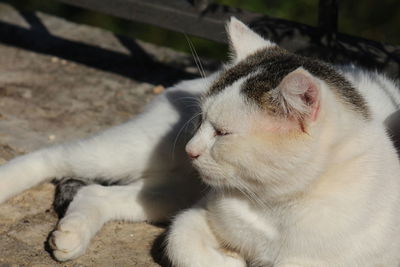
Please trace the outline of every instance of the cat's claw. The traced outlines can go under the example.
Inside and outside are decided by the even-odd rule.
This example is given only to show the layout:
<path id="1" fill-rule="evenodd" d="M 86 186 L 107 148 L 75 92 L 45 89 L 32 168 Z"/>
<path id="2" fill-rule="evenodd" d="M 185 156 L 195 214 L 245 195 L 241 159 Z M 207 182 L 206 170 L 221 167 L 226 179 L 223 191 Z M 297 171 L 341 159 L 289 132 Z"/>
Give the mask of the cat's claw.
<path id="1" fill-rule="evenodd" d="M 85 251 L 90 241 L 90 235 L 89 237 L 86 230 L 85 232 L 84 221 L 80 218 L 69 218 L 67 217 L 60 221 L 56 230 L 52 234 L 49 240 L 49 243 L 53 250 L 53 255 L 57 260 L 61 261 L 65 261 L 69 260 L 74 259 L 82 255 Z"/>

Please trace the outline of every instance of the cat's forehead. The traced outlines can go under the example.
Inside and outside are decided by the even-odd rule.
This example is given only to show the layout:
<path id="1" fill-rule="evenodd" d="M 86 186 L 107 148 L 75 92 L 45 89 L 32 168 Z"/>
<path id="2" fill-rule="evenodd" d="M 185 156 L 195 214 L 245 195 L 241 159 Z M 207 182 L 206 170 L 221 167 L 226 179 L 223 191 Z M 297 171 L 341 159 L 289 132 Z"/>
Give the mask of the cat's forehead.
<path id="1" fill-rule="evenodd" d="M 202 109 L 204 118 L 212 122 L 214 126 L 221 128 L 228 128 L 237 132 L 241 132 L 248 128 L 250 123 L 253 121 L 254 117 L 257 113 L 255 106 L 246 102 L 244 97 L 237 91 L 241 88 L 236 87 L 231 90 L 222 92 L 216 96 L 208 98 L 203 101 Z"/>
<path id="2" fill-rule="evenodd" d="M 231 87 L 236 81 L 243 80 L 239 92 L 263 109 L 274 109 L 274 102 L 268 100 L 268 96 L 271 90 L 276 89 L 285 76 L 300 67 L 304 68 L 312 75 L 317 78 L 324 81 L 339 97 L 344 102 L 360 113 L 365 118 L 369 118 L 369 110 L 361 94 L 353 87 L 351 83 L 347 80 L 330 65 L 318 60 L 305 57 L 294 54 L 277 46 L 273 46 L 265 49 L 260 50 L 249 56 L 235 65 L 223 71 L 212 84 L 208 92 L 207 96 L 212 97 Z"/>
<path id="3" fill-rule="evenodd" d="M 205 98 L 202 105 L 202 109 L 209 114 L 216 118 L 221 118 L 226 114 L 238 116 L 240 114 L 246 113 L 247 110 L 251 108 L 251 105 L 247 104 L 242 94 L 240 94 L 240 87 L 236 86 L 230 90 L 223 91 L 219 94 L 215 95 L 212 97 Z"/>

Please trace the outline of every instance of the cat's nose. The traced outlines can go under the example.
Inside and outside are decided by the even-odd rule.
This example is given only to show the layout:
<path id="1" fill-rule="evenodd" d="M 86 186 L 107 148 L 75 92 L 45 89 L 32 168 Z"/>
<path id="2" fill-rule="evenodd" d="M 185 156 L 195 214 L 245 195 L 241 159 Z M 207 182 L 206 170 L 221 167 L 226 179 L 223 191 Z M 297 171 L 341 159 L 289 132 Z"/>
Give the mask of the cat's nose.
<path id="1" fill-rule="evenodd" d="M 186 151 L 189 157 L 189 158 L 193 160 L 193 159 L 197 159 L 200 155 L 200 154 L 189 151 Z"/>
<path id="2" fill-rule="evenodd" d="M 190 159 L 195 160 L 193 159 L 197 159 L 200 155 L 200 153 L 194 149 L 194 148 L 190 143 L 186 145 L 185 150 Z"/>
<path id="3" fill-rule="evenodd" d="M 201 156 L 205 149 L 205 147 L 202 141 L 198 136 L 194 136 L 187 144 L 185 148 L 185 150 L 190 159 L 193 160 L 198 158 Z"/>

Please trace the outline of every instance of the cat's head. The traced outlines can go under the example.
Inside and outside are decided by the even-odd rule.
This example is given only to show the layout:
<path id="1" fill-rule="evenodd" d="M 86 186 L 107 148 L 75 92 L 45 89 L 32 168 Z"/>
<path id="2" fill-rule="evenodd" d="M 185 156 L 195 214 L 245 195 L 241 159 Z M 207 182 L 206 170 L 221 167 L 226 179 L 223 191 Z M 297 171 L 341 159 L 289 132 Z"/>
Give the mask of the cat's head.
<path id="1" fill-rule="evenodd" d="M 269 188 L 272 194 L 288 194 L 302 190 L 310 183 L 318 170 L 314 167 L 324 163 L 316 155 L 322 147 L 320 137 L 326 129 L 327 110 L 332 109 L 339 112 L 343 109 L 361 120 L 368 119 L 369 114 L 363 99 L 349 83 L 329 65 L 321 62 L 295 55 L 279 47 L 272 42 L 264 39 L 241 22 L 232 18 L 227 27 L 234 59 L 228 66 L 218 74 L 203 99 L 202 106 L 202 123 L 193 137 L 186 146 L 186 150 L 194 165 L 199 171 L 202 178 L 206 183 L 217 188 L 233 188 L 249 191 L 254 191 L 261 188 Z"/>

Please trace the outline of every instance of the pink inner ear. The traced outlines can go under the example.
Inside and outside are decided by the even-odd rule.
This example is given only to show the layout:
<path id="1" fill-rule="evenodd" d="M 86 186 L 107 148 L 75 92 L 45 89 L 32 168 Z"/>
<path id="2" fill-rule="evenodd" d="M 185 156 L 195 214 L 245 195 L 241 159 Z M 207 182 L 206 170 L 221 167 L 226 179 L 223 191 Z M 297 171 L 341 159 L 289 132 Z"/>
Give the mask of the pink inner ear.
<path id="1" fill-rule="evenodd" d="M 319 97 L 319 90 L 317 86 L 311 77 L 306 77 L 308 81 L 305 85 L 307 86 L 307 88 L 305 92 L 301 97 L 302 99 L 305 103 L 307 105 L 311 108 L 310 117 L 312 121 L 316 120 L 318 116 L 320 108 Z"/>
<path id="2" fill-rule="evenodd" d="M 309 114 L 309 118 L 313 121 L 317 119 L 319 112 L 320 108 L 319 93 L 319 87 L 312 75 L 302 68 L 299 68 L 294 71 L 288 74 L 282 81 L 279 87 L 281 88 L 284 97 L 289 105 L 292 105 L 292 109 L 300 108 L 298 104 L 301 101 L 304 105 L 310 109 L 306 112 Z M 299 112 L 303 114 L 304 110 L 297 110 Z"/>
<path id="3" fill-rule="evenodd" d="M 314 108 L 312 108 L 311 119 L 312 121 L 316 121 L 317 118 L 319 114 L 320 107 L 319 100 Z"/>

